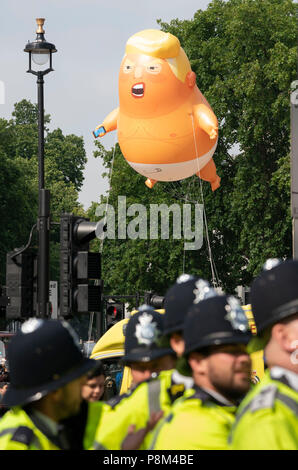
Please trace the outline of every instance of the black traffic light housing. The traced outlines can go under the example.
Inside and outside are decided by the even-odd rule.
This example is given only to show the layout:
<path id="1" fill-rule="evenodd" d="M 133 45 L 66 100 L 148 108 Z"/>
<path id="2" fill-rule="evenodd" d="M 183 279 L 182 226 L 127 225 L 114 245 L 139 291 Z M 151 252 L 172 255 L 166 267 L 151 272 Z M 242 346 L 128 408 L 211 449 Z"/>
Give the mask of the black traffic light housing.
<path id="1" fill-rule="evenodd" d="M 149 305 L 156 309 L 162 309 L 164 305 L 164 297 L 150 291 L 151 292 L 145 292 L 144 297 L 144 303 L 147 305 Z"/>
<path id="2" fill-rule="evenodd" d="M 99 312 L 101 309 L 101 286 L 94 284 L 93 280 L 100 281 L 101 275 L 101 254 L 89 252 L 89 242 L 96 237 L 96 222 L 91 222 L 86 218 L 75 216 L 72 214 L 62 214 L 60 224 L 60 317 L 69 318 L 78 313 Z"/>
<path id="3" fill-rule="evenodd" d="M 6 294 L 8 301 L 6 308 L 6 320 L 17 319 L 24 319 L 32 317 L 36 314 L 36 284 L 37 280 L 36 265 L 36 255 L 28 250 L 18 254 L 17 255 L 17 250 L 7 253 L 6 262 Z"/>
<path id="4" fill-rule="evenodd" d="M 119 321 L 125 318 L 125 307 L 124 303 L 111 301 L 107 301 L 106 308 L 106 331 Z"/>

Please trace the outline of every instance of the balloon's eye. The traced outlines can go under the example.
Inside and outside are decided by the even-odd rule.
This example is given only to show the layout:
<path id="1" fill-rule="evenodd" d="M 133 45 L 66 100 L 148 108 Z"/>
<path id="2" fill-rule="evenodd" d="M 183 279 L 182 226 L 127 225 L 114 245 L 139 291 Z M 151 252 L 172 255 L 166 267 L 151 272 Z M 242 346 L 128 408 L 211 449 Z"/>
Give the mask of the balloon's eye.
<path id="1" fill-rule="evenodd" d="M 146 69 L 147 69 L 147 72 L 153 74 L 157 74 L 161 72 L 161 64 L 151 64 L 149 65 L 148 65 Z"/>
<path id="2" fill-rule="evenodd" d="M 133 65 L 127 64 L 125 64 L 123 69 L 124 73 L 130 73 L 133 69 Z"/>

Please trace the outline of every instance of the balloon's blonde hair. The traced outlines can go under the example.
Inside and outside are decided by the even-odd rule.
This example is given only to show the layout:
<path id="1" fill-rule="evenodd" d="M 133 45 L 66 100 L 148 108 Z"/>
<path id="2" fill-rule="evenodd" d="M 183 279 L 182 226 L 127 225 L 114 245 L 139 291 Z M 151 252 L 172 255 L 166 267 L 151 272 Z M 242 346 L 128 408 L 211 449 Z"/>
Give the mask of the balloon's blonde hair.
<path id="1" fill-rule="evenodd" d="M 183 82 L 184 82 L 187 74 L 191 69 L 189 61 L 184 51 L 180 46 L 179 39 L 172 34 L 163 32 L 158 30 L 149 29 L 138 32 L 129 38 L 126 45 L 126 54 L 145 54 L 157 58 L 166 60 L 177 78 Z"/>

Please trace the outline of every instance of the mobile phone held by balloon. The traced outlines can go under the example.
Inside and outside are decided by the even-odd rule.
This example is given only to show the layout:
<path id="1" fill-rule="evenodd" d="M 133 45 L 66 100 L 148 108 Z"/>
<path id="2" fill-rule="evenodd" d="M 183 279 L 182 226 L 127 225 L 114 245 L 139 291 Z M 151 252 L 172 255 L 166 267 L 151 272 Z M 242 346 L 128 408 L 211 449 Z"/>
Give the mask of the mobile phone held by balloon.
<path id="1" fill-rule="evenodd" d="M 95 138 L 100 137 L 104 135 L 105 135 L 106 131 L 104 127 L 105 126 L 99 126 L 101 127 L 97 127 L 93 132 L 93 134 Z"/>

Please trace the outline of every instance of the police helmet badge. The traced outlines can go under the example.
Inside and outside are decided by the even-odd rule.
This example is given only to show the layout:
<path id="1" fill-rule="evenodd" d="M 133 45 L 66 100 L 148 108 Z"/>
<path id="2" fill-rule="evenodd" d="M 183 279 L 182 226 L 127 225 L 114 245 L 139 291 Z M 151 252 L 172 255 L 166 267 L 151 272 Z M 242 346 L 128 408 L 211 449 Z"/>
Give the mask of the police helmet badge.
<path id="1" fill-rule="evenodd" d="M 44 324 L 44 321 L 40 319 L 34 318 L 30 318 L 22 324 L 21 328 L 21 332 L 24 334 L 26 334 L 31 333 L 35 331 Z"/>
<path id="2" fill-rule="evenodd" d="M 263 266 L 263 270 L 267 271 L 272 269 L 282 263 L 282 261 L 280 259 L 276 258 L 271 258 L 267 259 Z"/>
<path id="3" fill-rule="evenodd" d="M 139 307 L 138 308 L 138 312 L 146 311 L 147 312 L 151 310 L 152 311 L 154 311 L 154 308 L 151 306 L 147 304 L 144 304 Z"/>
<path id="4" fill-rule="evenodd" d="M 225 308 L 228 313 L 227 314 L 224 318 L 230 322 L 233 328 L 233 329 L 238 330 L 245 333 L 249 330 L 249 327 L 248 320 L 242 308 L 238 299 L 233 296 L 229 296 L 227 299 L 227 304 Z"/>
<path id="5" fill-rule="evenodd" d="M 144 312 L 138 319 L 139 323 L 136 326 L 135 336 L 136 336 L 139 344 L 151 345 L 152 343 L 156 341 L 160 333 L 157 327 L 157 323 L 152 321 L 153 320 L 153 316 Z"/>
<path id="6" fill-rule="evenodd" d="M 179 276 L 176 281 L 177 284 L 181 284 L 189 281 L 195 279 L 194 276 L 187 274 L 183 274 Z"/>
<path id="7" fill-rule="evenodd" d="M 195 296 L 193 303 L 196 304 L 205 299 L 217 296 L 217 294 L 215 290 L 211 287 L 210 286 L 208 282 L 202 279 L 199 279 L 195 284 L 196 288 L 193 292 Z"/>

